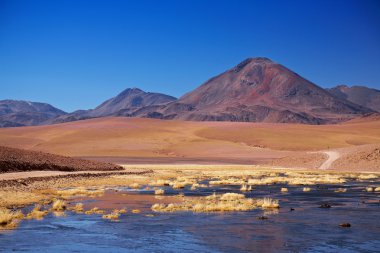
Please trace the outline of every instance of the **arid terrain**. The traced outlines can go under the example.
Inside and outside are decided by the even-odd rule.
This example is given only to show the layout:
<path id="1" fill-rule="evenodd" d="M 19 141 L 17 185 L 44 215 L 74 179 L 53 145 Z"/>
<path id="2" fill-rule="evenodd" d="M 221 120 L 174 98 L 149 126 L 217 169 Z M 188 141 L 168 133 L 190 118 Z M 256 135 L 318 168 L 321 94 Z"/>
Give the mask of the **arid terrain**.
<path id="1" fill-rule="evenodd" d="M 125 164 L 185 163 L 190 164 L 243 164 L 270 165 L 278 167 L 319 168 L 328 158 L 326 152 L 333 151 L 339 154 L 327 169 L 374 171 L 380 170 L 378 154 L 378 149 L 380 145 L 380 119 L 371 117 L 332 125 L 279 124 L 261 123 L 229 122 L 199 122 L 115 117 L 85 120 L 53 125 L 0 129 L 0 143 L 5 146 L 45 152 L 61 155 L 76 157 L 84 157 L 96 160 Z"/>

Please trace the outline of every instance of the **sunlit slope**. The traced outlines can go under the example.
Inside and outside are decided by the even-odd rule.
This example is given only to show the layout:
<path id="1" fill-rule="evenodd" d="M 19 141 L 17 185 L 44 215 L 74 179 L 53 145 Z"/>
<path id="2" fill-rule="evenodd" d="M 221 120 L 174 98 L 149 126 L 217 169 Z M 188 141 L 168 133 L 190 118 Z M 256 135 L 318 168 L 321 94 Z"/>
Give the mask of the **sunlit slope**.
<path id="1" fill-rule="evenodd" d="M 373 143 L 380 143 L 380 120 L 375 120 L 346 124 L 317 126 L 289 124 L 240 123 L 236 122 L 198 122 L 127 118 L 101 118 L 54 125 L 0 129 L 0 144 L 3 145 L 45 151 L 58 154 L 74 156 L 116 156 L 139 157 L 256 157 L 272 158 L 284 156 L 287 152 L 272 151 L 272 149 L 279 150 L 305 151 L 326 149 Z"/>

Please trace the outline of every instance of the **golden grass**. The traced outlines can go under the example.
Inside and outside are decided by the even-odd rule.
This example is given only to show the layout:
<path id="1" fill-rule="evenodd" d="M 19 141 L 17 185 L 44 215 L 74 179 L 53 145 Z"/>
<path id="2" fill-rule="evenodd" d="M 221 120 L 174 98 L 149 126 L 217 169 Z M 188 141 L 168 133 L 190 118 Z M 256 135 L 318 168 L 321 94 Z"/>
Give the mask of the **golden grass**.
<path id="1" fill-rule="evenodd" d="M 169 180 L 159 179 L 158 180 L 150 182 L 149 185 L 154 186 L 169 186 L 170 181 Z"/>
<path id="2" fill-rule="evenodd" d="M 373 174 L 360 174 L 357 178 L 361 180 L 377 179 L 378 177 L 377 175 Z"/>
<path id="3" fill-rule="evenodd" d="M 35 205 L 35 207 L 27 214 L 26 219 L 33 219 L 40 220 L 44 218 L 49 212 L 46 210 L 42 211 L 41 209 L 41 205 Z"/>
<path id="4" fill-rule="evenodd" d="M 0 207 L 4 207 L 5 208 L 15 206 L 24 206 L 39 202 L 40 202 L 46 199 L 44 195 L 37 193 L 22 191 L 4 190 L 0 190 Z"/>
<path id="5" fill-rule="evenodd" d="M 105 214 L 105 211 L 103 210 L 101 210 L 97 207 L 95 207 L 87 211 L 85 211 L 86 216 L 87 215 L 96 214 Z"/>
<path id="6" fill-rule="evenodd" d="M 58 190 L 54 193 L 53 191 L 53 194 L 55 194 L 63 198 L 77 197 L 80 196 L 96 197 L 100 196 L 104 194 L 104 189 L 88 189 L 84 187 L 77 187 L 75 188 L 63 190 Z"/>
<path id="7" fill-rule="evenodd" d="M 103 215 L 102 218 L 104 219 L 108 219 L 114 221 L 118 221 L 119 219 L 120 214 L 119 213 L 111 212 L 113 213 Z"/>
<path id="8" fill-rule="evenodd" d="M 337 189 L 333 192 L 339 193 L 343 193 L 347 191 L 347 189 L 345 188 L 339 188 Z"/>
<path id="9" fill-rule="evenodd" d="M 373 187 L 366 187 L 366 191 L 368 192 L 372 192 L 376 189 Z"/>
<path id="10" fill-rule="evenodd" d="M 163 195 L 165 193 L 164 189 L 156 189 L 154 193 L 156 194 L 154 195 Z"/>
<path id="11" fill-rule="evenodd" d="M 58 199 L 54 201 L 52 205 L 52 210 L 57 211 L 63 211 L 67 209 L 67 205 L 65 201 Z"/>
<path id="12" fill-rule="evenodd" d="M 288 189 L 286 188 L 281 188 L 281 192 L 288 192 Z"/>
<path id="13" fill-rule="evenodd" d="M 137 209 L 134 209 L 133 208 L 132 213 L 137 214 L 137 213 L 141 213 L 141 210 Z"/>
<path id="14" fill-rule="evenodd" d="M 261 199 L 263 200 L 258 200 L 258 204 L 260 205 L 261 203 L 261 207 L 265 209 L 277 208 L 281 207 L 279 206 L 279 202 L 280 201 L 269 198 L 265 197 L 267 198 Z"/>
<path id="15" fill-rule="evenodd" d="M 78 203 L 72 208 L 70 209 L 77 213 L 83 213 L 84 211 L 84 207 L 83 203 Z"/>
<path id="16" fill-rule="evenodd" d="M 11 211 L 5 208 L 0 208 L 0 229 L 11 229 L 16 228 L 19 221 L 20 220 L 24 218 L 24 214 L 20 211 Z"/>
<path id="17" fill-rule="evenodd" d="M 140 187 L 141 186 L 137 183 L 133 183 L 129 185 L 130 188 L 135 189 L 139 189 Z"/>
<path id="18" fill-rule="evenodd" d="M 156 212 L 178 212 L 182 211 L 203 212 L 222 212 L 243 211 L 247 211 L 259 208 L 267 209 L 268 208 L 278 208 L 279 204 L 277 200 L 266 198 L 257 200 L 249 198 L 246 198 L 244 194 L 232 193 L 226 193 L 222 195 L 218 195 L 214 194 L 206 197 L 199 197 L 185 198 L 183 202 L 178 203 L 164 204 L 155 204 L 150 208 Z"/>
<path id="19" fill-rule="evenodd" d="M 303 190 L 303 192 L 307 192 L 311 191 L 311 188 L 309 187 L 304 187 Z"/>

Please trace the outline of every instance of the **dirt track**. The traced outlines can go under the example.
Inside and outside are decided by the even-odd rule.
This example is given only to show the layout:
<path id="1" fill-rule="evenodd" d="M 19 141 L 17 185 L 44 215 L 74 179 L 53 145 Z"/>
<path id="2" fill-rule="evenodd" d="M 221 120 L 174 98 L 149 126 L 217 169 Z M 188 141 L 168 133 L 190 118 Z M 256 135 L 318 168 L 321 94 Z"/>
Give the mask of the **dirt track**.
<path id="1" fill-rule="evenodd" d="M 324 151 L 326 152 L 321 152 L 328 156 L 328 158 L 319 168 L 319 169 L 324 170 L 326 170 L 330 168 L 333 162 L 340 158 L 340 153 L 335 151 Z"/>

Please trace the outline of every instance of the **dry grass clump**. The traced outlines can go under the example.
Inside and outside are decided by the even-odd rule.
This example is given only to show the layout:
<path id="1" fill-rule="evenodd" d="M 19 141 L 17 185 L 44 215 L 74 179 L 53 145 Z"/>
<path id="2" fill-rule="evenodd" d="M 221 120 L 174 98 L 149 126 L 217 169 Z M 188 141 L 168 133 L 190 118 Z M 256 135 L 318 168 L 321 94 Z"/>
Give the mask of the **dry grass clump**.
<path id="1" fill-rule="evenodd" d="M 170 182 L 169 180 L 159 179 L 158 180 L 150 182 L 149 185 L 154 186 L 169 186 Z"/>
<path id="2" fill-rule="evenodd" d="M 337 189 L 333 192 L 339 193 L 343 193 L 347 191 L 347 189 L 345 188 L 339 188 Z"/>
<path id="3" fill-rule="evenodd" d="M 124 207 L 123 209 L 115 209 L 114 208 L 113 213 L 123 214 L 128 212 L 127 211 Z"/>
<path id="4" fill-rule="evenodd" d="M 63 211 L 67 209 L 67 205 L 65 201 L 58 199 L 54 201 L 52 205 L 52 210 L 57 211 Z"/>
<path id="5" fill-rule="evenodd" d="M 136 214 L 141 212 L 142 211 L 138 209 L 134 209 L 133 208 L 132 213 Z"/>
<path id="6" fill-rule="evenodd" d="M 212 185 L 242 185 L 246 183 L 244 180 L 240 179 L 232 178 L 227 178 L 229 179 L 225 179 L 215 180 L 209 181 L 209 184 Z"/>
<path id="7" fill-rule="evenodd" d="M 0 206 L 3 207 L 24 206 L 39 202 L 40 202 L 46 199 L 46 196 L 42 194 L 32 192 L 20 191 L 1 190 L 0 193 Z"/>
<path id="8" fill-rule="evenodd" d="M 258 205 L 261 205 L 262 208 L 267 209 L 273 208 L 277 208 L 281 207 L 279 205 L 279 201 L 274 199 L 268 198 L 267 197 L 261 200 L 258 200 Z"/>
<path id="9" fill-rule="evenodd" d="M 378 176 L 374 174 L 361 174 L 357 177 L 359 180 L 363 180 L 376 179 L 378 178 Z"/>
<path id="10" fill-rule="evenodd" d="M 137 183 L 133 183 L 129 185 L 130 188 L 135 189 L 139 189 L 140 187 L 141 186 Z"/>
<path id="11" fill-rule="evenodd" d="M 222 195 L 218 195 L 214 194 L 206 197 L 190 198 L 185 199 L 182 203 L 172 203 L 167 205 L 163 204 L 155 204 L 150 208 L 156 212 L 176 212 L 181 211 L 204 212 L 218 212 L 241 211 L 247 211 L 252 210 L 258 208 L 278 208 L 279 206 L 278 201 L 270 199 L 259 200 L 255 200 L 250 198 L 246 198 L 244 194 L 232 193 L 226 193 Z"/>
<path id="12" fill-rule="evenodd" d="M 380 187 L 376 187 L 374 190 L 375 192 L 379 192 L 380 191 Z"/>
<path id="13" fill-rule="evenodd" d="M 259 179 L 249 179 L 248 182 L 249 185 L 265 185 L 276 184 L 280 184 L 278 183 L 284 184 L 288 182 L 288 178 L 282 176 L 278 176 L 272 177 L 268 176 L 270 177 L 266 177 Z"/>
<path id="14" fill-rule="evenodd" d="M 240 189 L 240 191 L 246 192 L 247 191 L 252 191 L 252 186 L 250 185 L 248 186 L 247 184 L 243 184 Z"/>
<path id="15" fill-rule="evenodd" d="M 26 219 L 33 219 L 40 220 L 44 218 L 49 212 L 46 210 L 42 211 L 41 209 L 41 205 L 35 205 L 35 207 L 27 214 Z"/>
<path id="16" fill-rule="evenodd" d="M 156 189 L 154 193 L 156 194 L 154 195 L 163 195 L 165 193 L 164 189 Z"/>
<path id="17" fill-rule="evenodd" d="M 19 221 L 24 218 L 24 214 L 20 211 L 11 211 L 5 208 L 0 208 L 0 229 L 9 229 L 16 228 L 18 224 Z"/>
<path id="18" fill-rule="evenodd" d="M 82 213 L 84 212 L 84 208 L 83 203 L 78 203 L 72 208 L 70 209 L 77 213 Z"/>
<path id="19" fill-rule="evenodd" d="M 180 177 L 175 180 L 176 181 L 169 182 L 169 185 L 172 186 L 173 189 L 180 189 L 184 188 L 188 185 L 192 185 L 196 183 L 197 183 L 196 179 L 195 179 L 191 177 Z"/>
<path id="20" fill-rule="evenodd" d="M 105 211 L 103 210 L 101 210 L 97 207 L 95 207 L 87 211 L 85 211 L 86 216 L 87 215 L 96 214 L 105 214 Z"/>
<path id="21" fill-rule="evenodd" d="M 286 188 L 281 188 L 281 192 L 288 192 L 288 189 Z"/>
<path id="22" fill-rule="evenodd" d="M 311 191 L 311 188 L 309 187 L 304 187 L 303 190 L 303 192 L 307 192 Z"/>
<path id="23" fill-rule="evenodd" d="M 368 192 L 372 192 L 376 189 L 373 187 L 366 187 L 366 191 Z"/>
<path id="24" fill-rule="evenodd" d="M 67 198 L 65 199 L 75 196 L 81 196 L 96 197 L 100 196 L 104 194 L 104 189 L 88 189 L 84 187 L 77 187 L 77 188 L 62 190 L 58 190 L 54 193 L 57 195 L 63 198 Z"/>
<path id="25" fill-rule="evenodd" d="M 103 215 L 102 218 L 104 219 L 108 219 L 114 221 L 118 221 L 119 219 L 120 213 L 118 212 L 111 212 L 113 213 Z"/>

